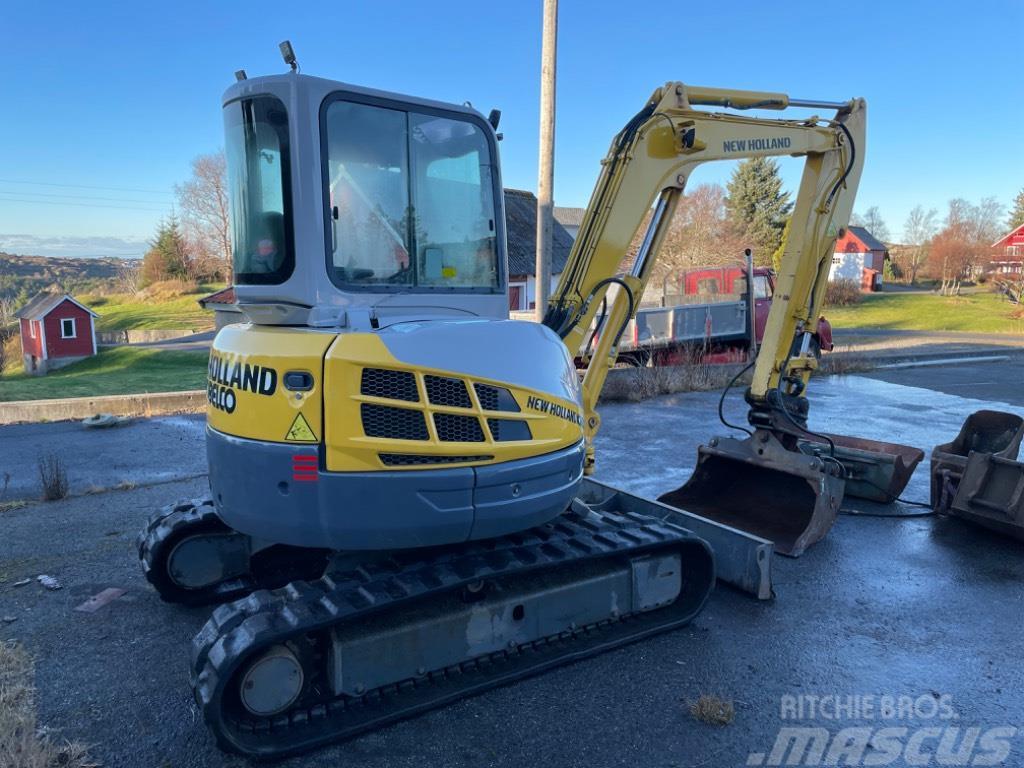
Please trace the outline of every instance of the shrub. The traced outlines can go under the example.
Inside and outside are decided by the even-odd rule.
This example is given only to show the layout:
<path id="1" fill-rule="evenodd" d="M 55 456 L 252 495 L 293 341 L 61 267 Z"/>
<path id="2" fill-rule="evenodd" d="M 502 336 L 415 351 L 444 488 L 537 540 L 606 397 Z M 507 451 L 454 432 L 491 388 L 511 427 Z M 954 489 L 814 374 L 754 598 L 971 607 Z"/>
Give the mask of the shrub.
<path id="1" fill-rule="evenodd" d="M 859 284 L 855 280 L 843 278 L 837 280 L 831 281 L 827 284 L 825 298 L 825 305 L 837 307 L 857 305 L 862 299 L 862 295 Z"/>
<path id="2" fill-rule="evenodd" d="M 15 330 L 8 330 L 0 329 L 0 375 L 15 373 L 21 366 L 21 349 L 19 333 Z"/>
<path id="3" fill-rule="evenodd" d="M 694 702 L 690 703 L 689 708 L 690 713 L 695 719 L 708 724 L 722 726 L 731 724 L 735 717 L 735 708 L 732 701 L 712 694 L 703 694 Z"/>
<path id="4" fill-rule="evenodd" d="M 66 497 L 69 489 L 67 475 L 61 458 L 55 452 L 39 456 L 38 467 L 43 500 L 49 501 L 62 499 Z"/>

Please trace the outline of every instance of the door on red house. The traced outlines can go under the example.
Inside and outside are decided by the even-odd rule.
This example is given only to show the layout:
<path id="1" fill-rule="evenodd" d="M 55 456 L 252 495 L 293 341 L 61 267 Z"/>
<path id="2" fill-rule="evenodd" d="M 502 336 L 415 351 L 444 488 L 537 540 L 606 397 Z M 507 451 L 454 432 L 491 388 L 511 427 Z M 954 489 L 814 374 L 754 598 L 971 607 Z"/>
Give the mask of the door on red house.
<path id="1" fill-rule="evenodd" d="M 509 286 L 509 307 L 510 311 L 517 311 L 521 309 L 522 290 L 522 286 Z"/>

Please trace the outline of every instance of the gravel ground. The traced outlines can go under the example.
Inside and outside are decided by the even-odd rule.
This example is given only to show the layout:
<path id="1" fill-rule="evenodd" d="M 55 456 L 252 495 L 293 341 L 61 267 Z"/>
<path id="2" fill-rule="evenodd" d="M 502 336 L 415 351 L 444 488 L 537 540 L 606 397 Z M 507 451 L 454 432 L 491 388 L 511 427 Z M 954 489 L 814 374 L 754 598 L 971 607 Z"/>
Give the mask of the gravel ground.
<path id="1" fill-rule="evenodd" d="M 1024 612 L 1024 547 L 954 520 L 843 517 L 828 538 L 798 560 L 774 559 L 776 600 L 762 603 L 722 586 L 690 627 L 507 687 L 281 765 L 288 766 L 589 766 L 743 766 L 750 753 L 770 751 L 781 726 L 780 699 L 799 694 L 950 696 L 961 726 L 1018 726 L 1024 702 L 1019 632 Z M 20 639 L 37 657 L 42 721 L 66 736 L 94 743 L 93 754 L 104 766 L 190 767 L 246 764 L 218 752 L 192 705 L 187 678 L 188 645 L 209 611 L 162 604 L 140 576 L 133 539 L 148 513 L 170 499 L 201 495 L 205 477 L 72 498 L 0 513 L 0 616 L 17 620 L 0 626 L 0 638 Z M 708 420 L 717 401 L 713 393 L 696 393 L 603 407 L 604 430 L 598 449 L 601 479 L 647 495 L 676 486 L 689 474 L 698 444 L 722 429 Z M 926 388 L 941 385 L 942 372 L 920 368 L 912 382 L 896 384 L 860 377 L 839 378 L 817 385 L 813 425 L 929 447 L 945 438 L 979 402 Z M 148 421 L 90 438 L 92 449 L 81 459 L 116 483 L 122 473 L 140 483 L 168 480 L 168 474 L 203 467 L 201 419 Z M 0 429 L 0 468 L 25 461 L 10 446 L 62 444 L 73 433 L 60 425 L 41 425 L 12 438 L 11 428 Z M 732 725 L 717 727 L 693 721 L 686 705 L 706 692 L 735 700 L 737 715 Z M 108 586 L 126 589 L 126 596 L 91 615 L 72 609 Z M 801 721 L 834 732 L 847 725 L 893 725 L 863 718 L 846 721 Z M 59 592 L 16 582 L 46 573 L 61 580 Z M 919 469 L 906 496 L 927 497 L 927 471 Z M 1006 766 L 1024 763 L 1023 736 L 1014 738 Z M 851 398 L 872 398 L 871 419 L 846 406 Z M 742 410 L 738 397 L 728 410 L 736 419 Z"/>

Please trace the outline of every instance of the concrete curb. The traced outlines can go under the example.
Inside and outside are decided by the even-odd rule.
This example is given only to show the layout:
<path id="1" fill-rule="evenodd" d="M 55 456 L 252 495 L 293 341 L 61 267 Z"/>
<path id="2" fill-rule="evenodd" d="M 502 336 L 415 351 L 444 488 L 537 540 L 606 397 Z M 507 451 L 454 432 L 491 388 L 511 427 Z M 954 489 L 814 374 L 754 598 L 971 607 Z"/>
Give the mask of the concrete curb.
<path id="1" fill-rule="evenodd" d="M 132 416 L 148 416 L 181 413 L 196 413 L 205 411 L 207 402 L 205 389 L 189 391 L 23 401 L 0 402 L 0 425 L 24 422 L 49 422 L 80 419 L 99 413 Z M 930 362 L 950 359 L 968 363 L 970 358 L 991 356 L 994 350 L 987 349 L 974 352 L 927 353 L 911 354 L 906 352 L 882 354 L 836 352 L 836 358 L 847 356 L 864 359 L 870 367 L 880 367 L 886 364 L 907 361 Z M 622 368 L 609 371 L 605 394 L 600 400 L 607 402 L 629 399 L 621 394 L 608 396 L 614 390 L 631 389 L 636 378 L 653 369 Z M 660 377 L 680 376 L 685 366 L 673 366 L 661 369 Z M 997 354 L 1011 356 L 1024 354 L 1024 350 L 1007 348 L 998 350 Z M 741 365 L 729 366 L 730 372 L 740 369 Z"/>
<path id="2" fill-rule="evenodd" d="M 197 331 L 190 329 L 131 329 L 114 331 L 96 332 L 97 345 L 108 346 L 118 346 L 131 344 L 148 343 L 184 338 L 196 335 Z"/>
<path id="3" fill-rule="evenodd" d="M 881 367 L 887 364 L 907 362 L 929 363 L 943 361 L 957 361 L 968 362 L 976 358 L 984 360 L 993 356 L 1012 358 L 1024 355 L 1024 348 L 1015 347 L 983 346 L 975 345 L 975 349 L 938 351 L 924 347 L 912 347 L 905 349 L 886 349 L 866 351 L 846 350 L 833 352 L 828 355 L 838 360 L 847 359 L 863 360 L 874 367 Z"/>
<path id="4" fill-rule="evenodd" d="M 130 416 L 148 416 L 181 413 L 205 412 L 207 401 L 205 389 L 192 391 L 155 393 L 23 401 L 0 402 L 0 425 L 22 422 L 50 422 L 81 419 L 99 413 Z"/>

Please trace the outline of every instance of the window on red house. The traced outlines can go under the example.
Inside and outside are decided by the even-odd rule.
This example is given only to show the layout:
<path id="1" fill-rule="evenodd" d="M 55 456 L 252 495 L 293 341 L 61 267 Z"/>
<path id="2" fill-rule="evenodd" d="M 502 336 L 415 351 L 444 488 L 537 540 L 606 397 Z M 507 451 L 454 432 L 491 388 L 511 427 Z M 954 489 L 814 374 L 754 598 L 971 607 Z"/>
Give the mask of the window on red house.
<path id="1" fill-rule="evenodd" d="M 61 319 L 61 338 L 67 339 L 70 338 L 76 338 L 76 322 L 74 318 L 68 318 L 64 319 Z"/>

